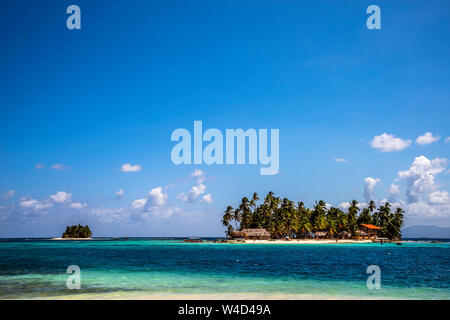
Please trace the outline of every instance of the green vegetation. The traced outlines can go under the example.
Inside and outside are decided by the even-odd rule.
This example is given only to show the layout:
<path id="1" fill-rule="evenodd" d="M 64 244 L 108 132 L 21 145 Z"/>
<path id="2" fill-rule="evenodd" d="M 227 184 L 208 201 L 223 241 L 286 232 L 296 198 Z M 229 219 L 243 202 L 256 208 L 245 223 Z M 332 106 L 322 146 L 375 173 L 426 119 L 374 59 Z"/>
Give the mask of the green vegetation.
<path id="1" fill-rule="evenodd" d="M 92 233 L 88 225 L 84 226 L 83 226 L 79 224 L 78 225 L 68 226 L 67 225 L 66 230 L 62 236 L 62 238 L 88 238 L 92 237 Z"/>
<path id="2" fill-rule="evenodd" d="M 334 207 L 328 207 L 325 202 L 321 200 L 315 203 L 312 209 L 306 208 L 303 202 L 298 202 L 297 205 L 292 201 L 286 198 L 275 197 L 273 192 L 269 192 L 260 206 L 255 203 L 260 200 L 256 192 L 251 199 L 244 197 L 236 209 L 228 205 L 221 223 L 227 228 L 227 236 L 233 231 L 249 228 L 264 228 L 271 233 L 272 238 L 281 238 L 285 237 L 296 238 L 307 238 L 317 231 L 326 232 L 327 237 L 335 237 L 345 231 L 354 236 L 359 229 L 360 224 L 372 224 L 381 228 L 378 234 L 379 237 L 385 237 L 391 239 L 401 239 L 401 228 L 403 224 L 403 216 L 404 212 L 402 208 L 398 208 L 393 212 L 390 204 L 387 202 L 377 208 L 374 201 L 370 201 L 360 213 L 359 203 L 355 200 L 350 201 L 346 212 Z"/>

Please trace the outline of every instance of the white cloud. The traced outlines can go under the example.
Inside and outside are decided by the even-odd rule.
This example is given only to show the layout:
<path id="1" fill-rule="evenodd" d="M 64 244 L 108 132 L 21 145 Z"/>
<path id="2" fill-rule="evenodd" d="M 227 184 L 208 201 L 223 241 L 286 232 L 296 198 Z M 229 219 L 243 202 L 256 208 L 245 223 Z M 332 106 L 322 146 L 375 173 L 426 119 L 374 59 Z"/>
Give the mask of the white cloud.
<path id="1" fill-rule="evenodd" d="M 341 158 L 335 158 L 334 161 L 337 162 L 348 162 L 348 160 Z"/>
<path id="2" fill-rule="evenodd" d="M 450 143 L 450 137 L 448 137 L 445 139 L 445 143 Z"/>
<path id="3" fill-rule="evenodd" d="M 149 192 L 149 196 L 148 198 L 151 204 L 157 206 L 162 206 L 166 205 L 166 202 L 168 197 L 167 193 L 164 193 L 161 186 L 156 188 L 154 188 Z"/>
<path id="4" fill-rule="evenodd" d="M 46 167 L 46 165 L 41 163 L 37 163 L 35 166 L 36 169 L 42 169 Z"/>
<path id="5" fill-rule="evenodd" d="M 213 201 L 212 196 L 211 194 L 207 194 L 202 197 L 202 202 L 208 203 L 212 203 Z"/>
<path id="6" fill-rule="evenodd" d="M 84 204 L 80 203 L 74 203 L 70 204 L 70 207 L 76 209 L 81 209 L 87 206 L 87 204 L 83 203 Z"/>
<path id="7" fill-rule="evenodd" d="M 341 209 L 346 210 L 350 207 L 350 203 L 348 202 L 343 202 L 338 205 Z"/>
<path id="8" fill-rule="evenodd" d="M 373 192 L 376 186 L 381 183 L 381 180 L 378 178 L 367 177 L 364 181 L 365 181 L 364 193 L 365 195 L 366 201 L 372 200 L 373 198 Z"/>
<path id="9" fill-rule="evenodd" d="M 414 203 L 409 204 L 406 211 L 408 216 L 419 217 L 420 221 L 424 221 L 428 223 L 430 222 L 430 218 L 441 218 L 443 217 L 448 218 L 450 210 L 450 205 L 449 203 L 437 205 L 428 203 L 424 201 L 419 201 Z"/>
<path id="10" fill-rule="evenodd" d="M 146 198 L 141 198 L 143 199 L 138 199 L 133 201 L 132 206 L 135 209 L 143 209 L 147 203 L 148 199 Z"/>
<path id="11" fill-rule="evenodd" d="M 206 191 L 206 186 L 203 184 L 201 183 L 197 185 L 191 187 L 190 191 L 186 194 L 185 192 L 180 193 L 177 197 L 177 199 L 179 199 L 183 201 L 183 202 L 187 202 L 191 203 L 196 201 L 198 197 Z"/>
<path id="12" fill-rule="evenodd" d="M 420 136 L 416 139 L 416 143 L 420 145 L 427 145 L 439 140 L 441 138 L 438 136 L 432 136 L 434 135 L 430 132 L 426 132 L 424 135 Z"/>
<path id="13" fill-rule="evenodd" d="M 429 195 L 429 199 L 430 204 L 443 204 L 450 203 L 449 193 L 446 191 L 440 191 L 438 190 L 433 192 Z"/>
<path id="14" fill-rule="evenodd" d="M 25 208 L 32 208 L 39 202 L 36 200 L 31 198 L 29 199 L 23 200 L 18 204 L 21 206 Z"/>
<path id="15" fill-rule="evenodd" d="M 7 200 L 11 198 L 15 195 L 15 191 L 14 190 L 10 190 L 8 191 L 4 194 L 3 194 L 1 198 L 5 200 Z"/>
<path id="16" fill-rule="evenodd" d="M 60 191 L 55 194 L 50 196 L 50 197 L 54 202 L 62 204 L 63 203 L 70 203 L 72 200 L 72 194 L 64 191 Z"/>
<path id="17" fill-rule="evenodd" d="M 400 186 L 398 185 L 392 184 L 391 183 L 390 188 L 389 190 L 392 195 L 399 194 L 401 193 L 400 188 Z"/>
<path id="18" fill-rule="evenodd" d="M 444 171 L 447 160 L 444 158 L 437 158 L 430 160 L 423 155 L 415 158 L 413 163 L 408 170 L 398 172 L 399 177 L 406 179 L 407 187 L 407 195 L 409 203 L 417 202 L 421 200 L 425 195 L 425 197 L 436 189 L 435 176 Z"/>
<path id="19" fill-rule="evenodd" d="M 338 207 L 342 209 L 343 210 L 347 210 L 350 206 L 350 202 L 346 201 L 348 202 L 343 202 L 339 204 L 338 203 Z M 367 203 L 363 202 L 359 202 L 357 206 L 360 210 L 367 206 Z M 327 209 L 328 208 L 332 206 L 330 204 L 326 204 Z"/>
<path id="20" fill-rule="evenodd" d="M 139 165 L 131 165 L 130 163 L 126 163 L 121 166 L 121 171 L 124 172 L 137 172 L 142 170 L 142 167 Z"/>
<path id="21" fill-rule="evenodd" d="M 195 179 L 199 184 L 203 182 L 204 182 L 205 178 L 205 172 L 199 169 L 196 169 L 190 176 L 191 179 Z"/>
<path id="22" fill-rule="evenodd" d="M 19 206 L 26 209 L 32 209 L 36 211 L 46 209 L 52 206 L 52 204 L 50 203 L 46 203 L 38 201 L 32 198 L 22 198 L 20 202 L 19 201 Z"/>
<path id="23" fill-rule="evenodd" d="M 158 188 L 153 188 L 149 193 L 148 197 L 139 199 L 133 201 L 132 206 L 133 209 L 139 209 L 145 211 L 151 211 L 157 209 L 155 208 L 160 208 L 165 207 L 167 203 L 168 195 L 163 191 L 162 187 L 156 187 Z"/>
<path id="24" fill-rule="evenodd" d="M 410 146 L 411 144 L 411 140 L 404 140 L 400 138 L 398 138 L 391 134 L 383 133 L 382 135 L 376 136 L 370 142 L 371 147 L 381 150 L 381 152 L 386 152 L 399 151 L 404 149 Z"/>
<path id="25" fill-rule="evenodd" d="M 205 172 L 199 169 L 198 169 L 191 173 L 189 178 L 196 180 L 196 185 L 192 186 L 188 192 L 182 192 L 177 195 L 176 199 L 184 202 L 191 203 L 196 202 L 202 194 L 204 194 L 206 190 L 206 186 L 202 183 L 206 180 Z M 200 199 L 202 202 L 206 202 L 208 203 L 212 202 L 212 195 L 206 195 Z"/>
<path id="26" fill-rule="evenodd" d="M 124 194 L 124 193 L 123 189 L 118 190 L 116 193 L 115 191 L 115 195 L 117 198 L 121 198 Z"/>
<path id="27" fill-rule="evenodd" d="M 50 167 L 54 170 L 60 171 L 64 170 L 68 170 L 70 167 L 65 165 L 61 163 L 57 163 L 59 164 L 55 164 Z"/>

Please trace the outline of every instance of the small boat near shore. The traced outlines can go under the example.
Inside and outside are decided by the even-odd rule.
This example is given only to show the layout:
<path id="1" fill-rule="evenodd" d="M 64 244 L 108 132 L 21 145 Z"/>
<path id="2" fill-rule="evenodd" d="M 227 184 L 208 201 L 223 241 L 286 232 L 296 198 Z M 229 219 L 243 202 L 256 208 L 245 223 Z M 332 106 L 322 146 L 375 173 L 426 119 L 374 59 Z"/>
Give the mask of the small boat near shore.
<path id="1" fill-rule="evenodd" d="M 191 243 L 195 243 L 202 242 L 204 241 L 200 238 L 197 238 L 191 237 L 187 239 L 184 239 L 184 242 Z"/>

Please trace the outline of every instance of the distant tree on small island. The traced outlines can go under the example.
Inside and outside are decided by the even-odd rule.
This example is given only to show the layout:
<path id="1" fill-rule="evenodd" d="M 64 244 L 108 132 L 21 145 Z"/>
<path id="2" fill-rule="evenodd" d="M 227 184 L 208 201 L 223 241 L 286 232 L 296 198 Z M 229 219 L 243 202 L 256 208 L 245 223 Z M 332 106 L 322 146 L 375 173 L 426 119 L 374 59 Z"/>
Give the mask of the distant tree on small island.
<path id="1" fill-rule="evenodd" d="M 68 226 L 66 227 L 66 231 L 63 233 L 62 238 L 88 238 L 92 237 L 92 233 L 88 225 L 84 226 L 83 226 L 79 224 L 78 225 Z"/>
<path id="2" fill-rule="evenodd" d="M 396 240 L 401 239 L 401 228 L 404 222 L 404 210 L 398 206 L 393 213 L 390 202 L 386 202 L 377 208 L 373 200 L 362 206 L 355 200 L 349 201 L 346 213 L 338 208 L 327 205 L 323 200 L 316 202 L 312 209 L 306 208 L 303 202 L 296 203 L 286 198 L 275 197 L 274 192 L 269 192 L 261 204 L 257 206 L 256 202 L 260 200 L 257 193 L 253 193 L 251 200 L 244 196 L 239 206 L 235 209 L 231 206 L 227 206 L 221 222 L 227 229 L 225 234 L 230 235 L 233 231 L 256 228 L 263 228 L 270 232 L 272 238 L 281 238 L 285 237 L 296 238 L 308 238 L 316 233 L 325 234 L 329 238 L 335 238 L 345 234 L 356 236 L 361 234 L 360 226 L 364 224 L 379 227 L 378 236 Z M 364 207 L 360 213 L 360 207 Z"/>

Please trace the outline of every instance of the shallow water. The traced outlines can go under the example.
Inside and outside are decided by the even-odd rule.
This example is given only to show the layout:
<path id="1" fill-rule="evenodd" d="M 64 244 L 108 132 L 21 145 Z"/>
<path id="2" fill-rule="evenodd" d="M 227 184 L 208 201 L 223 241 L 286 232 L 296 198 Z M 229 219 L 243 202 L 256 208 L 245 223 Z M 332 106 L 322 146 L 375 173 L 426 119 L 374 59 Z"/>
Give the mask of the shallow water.
<path id="1" fill-rule="evenodd" d="M 330 298 L 450 299 L 450 243 L 405 243 L 401 246 L 390 244 L 244 244 L 186 243 L 178 239 L 159 240 L 149 239 L 131 239 L 119 241 L 98 241 L 0 240 L 0 298 L 42 298 L 82 294 L 84 298 L 106 294 L 113 294 L 117 297 L 144 295 L 159 295 L 250 294 L 258 296 L 274 295 L 278 296 L 300 295 Z M 81 290 L 70 290 L 65 286 L 68 275 L 65 271 L 69 265 L 78 265 L 81 269 Z M 368 265 L 378 265 L 381 270 L 381 290 L 369 290 L 365 282 L 369 276 L 366 272 Z"/>

